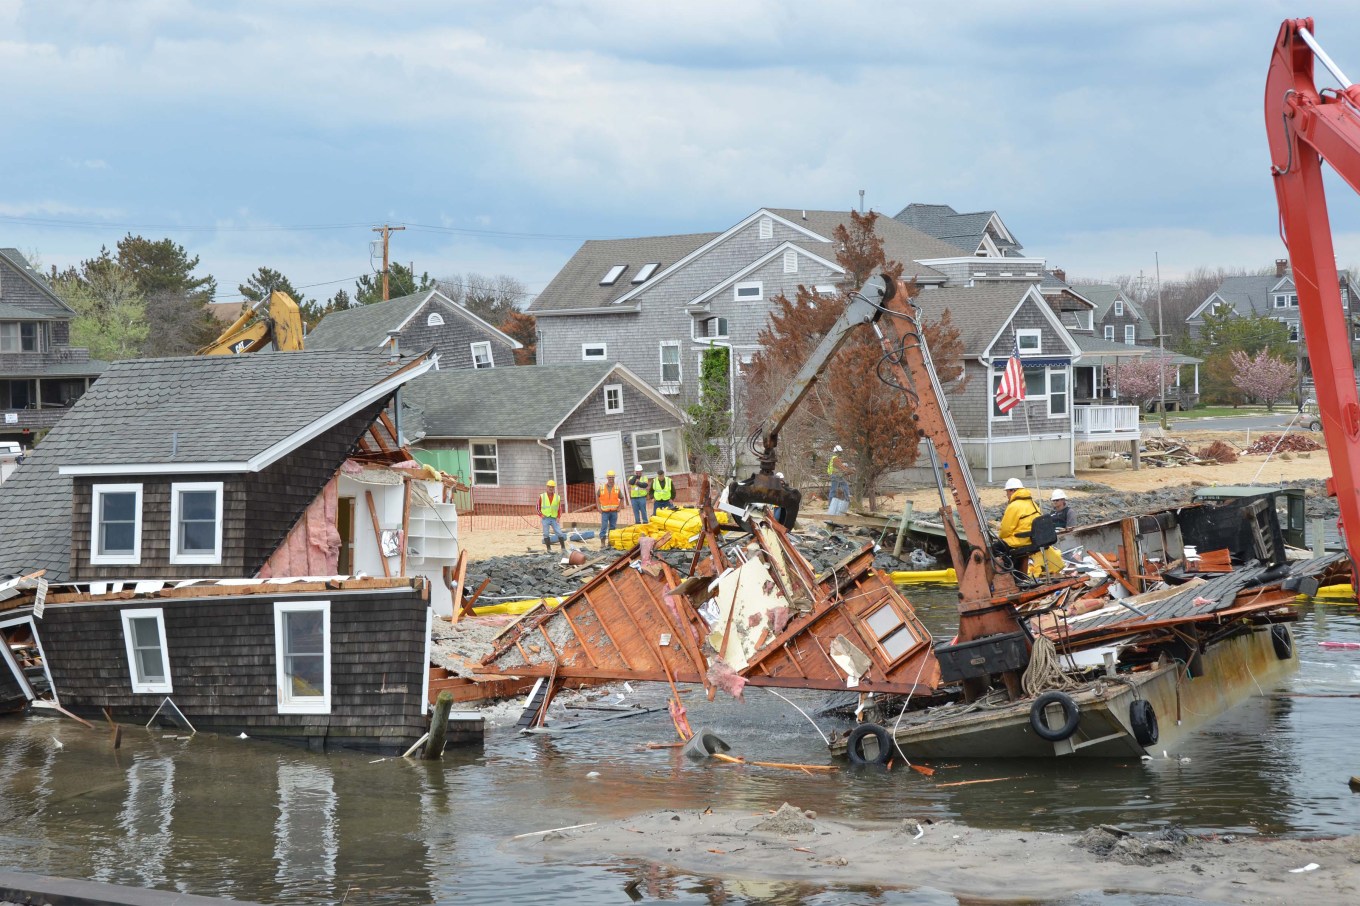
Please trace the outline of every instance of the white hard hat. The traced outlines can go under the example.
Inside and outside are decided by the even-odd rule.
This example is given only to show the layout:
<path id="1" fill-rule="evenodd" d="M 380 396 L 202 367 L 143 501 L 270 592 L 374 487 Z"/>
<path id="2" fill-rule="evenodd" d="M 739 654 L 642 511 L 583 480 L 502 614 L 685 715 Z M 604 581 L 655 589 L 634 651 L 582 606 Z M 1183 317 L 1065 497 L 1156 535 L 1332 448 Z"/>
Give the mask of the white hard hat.
<path id="1" fill-rule="evenodd" d="M 781 472 L 776 472 L 775 474 L 777 478 L 783 480 L 785 475 Z"/>
<path id="2" fill-rule="evenodd" d="M 1065 491 L 1059 488 L 1053 491 L 1051 497 L 1052 500 L 1064 500 L 1068 498 Z"/>
<path id="3" fill-rule="evenodd" d="M 641 471 L 643 470 L 643 466 L 639 463 L 635 463 L 634 470 L 637 471 Z"/>
<path id="4" fill-rule="evenodd" d="M 832 452 L 835 453 L 843 452 L 841 445 L 835 445 Z"/>
<path id="5" fill-rule="evenodd" d="M 1023 489 L 1025 484 L 1018 478 L 1013 477 L 1008 479 L 1007 479 L 1004 485 L 1004 489 L 1009 491 L 1010 490 Z"/>

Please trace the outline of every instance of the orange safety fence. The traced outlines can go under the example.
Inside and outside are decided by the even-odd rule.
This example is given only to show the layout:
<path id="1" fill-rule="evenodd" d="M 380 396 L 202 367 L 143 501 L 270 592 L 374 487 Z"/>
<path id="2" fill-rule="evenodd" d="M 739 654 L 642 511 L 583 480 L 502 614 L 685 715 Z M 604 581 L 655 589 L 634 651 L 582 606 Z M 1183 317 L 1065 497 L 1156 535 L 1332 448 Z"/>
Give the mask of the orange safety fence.
<path id="1" fill-rule="evenodd" d="M 538 499 L 543 490 L 541 485 L 500 486 L 475 486 L 466 492 L 456 492 L 452 498 L 457 507 L 460 532 L 522 530 L 539 531 Z M 598 528 L 599 515 L 596 503 L 596 486 L 592 483 L 570 483 L 566 488 L 560 521 L 564 527 Z M 699 485 L 699 475 L 685 473 L 672 476 L 675 490 L 675 506 L 696 504 Z M 627 492 L 623 489 L 619 521 L 621 525 L 632 525 L 631 507 Z M 648 500 L 648 512 L 652 512 L 652 501 Z"/>

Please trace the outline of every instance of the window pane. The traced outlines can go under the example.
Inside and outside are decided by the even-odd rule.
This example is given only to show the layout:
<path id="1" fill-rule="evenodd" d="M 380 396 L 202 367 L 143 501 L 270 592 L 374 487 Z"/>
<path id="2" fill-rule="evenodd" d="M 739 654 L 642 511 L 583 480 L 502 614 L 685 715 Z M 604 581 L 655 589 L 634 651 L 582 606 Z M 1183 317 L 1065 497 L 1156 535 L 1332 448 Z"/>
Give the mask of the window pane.
<path id="1" fill-rule="evenodd" d="M 1047 392 L 1046 375 L 1044 371 L 1040 370 L 1026 370 L 1025 375 L 1026 397 L 1040 397 L 1045 396 Z"/>
<path id="2" fill-rule="evenodd" d="M 324 620 L 322 610 L 288 612 L 284 616 L 286 635 L 285 650 L 288 655 L 307 654 L 320 654 L 324 653 L 323 634 Z"/>
<path id="3" fill-rule="evenodd" d="M 904 627 L 886 638 L 881 640 L 879 644 L 890 659 L 895 659 L 903 655 L 910 650 L 915 641 L 910 632 Z"/>
<path id="4" fill-rule="evenodd" d="M 138 682 L 143 683 L 165 682 L 166 679 L 162 654 L 158 646 L 153 648 L 139 648 L 136 652 L 135 662 Z"/>
<path id="5" fill-rule="evenodd" d="M 324 657 L 320 655 L 291 655 L 286 658 L 285 670 L 290 680 L 290 695 L 295 698 L 302 697 L 324 697 Z"/>
<path id="6" fill-rule="evenodd" d="M 100 547 L 98 552 L 102 554 L 110 553 L 129 552 L 133 551 L 135 547 L 135 525 L 130 522 L 119 522 L 117 523 L 104 523 L 101 527 L 102 534 Z"/>
<path id="7" fill-rule="evenodd" d="M 677 429 L 667 429 L 664 433 L 664 455 L 666 471 L 670 474 L 678 474 L 688 470 L 683 458 L 683 444 L 681 432 Z"/>
<path id="8" fill-rule="evenodd" d="M 101 495 L 102 507 L 102 522 L 131 522 L 135 520 L 136 494 L 132 492 L 123 492 L 119 493 L 105 493 Z"/>
<path id="9" fill-rule="evenodd" d="M 287 612 L 283 614 L 285 632 L 284 649 L 284 668 L 289 680 L 291 697 L 324 697 L 324 614 L 321 610 Z"/>
<path id="10" fill-rule="evenodd" d="M 158 621 L 153 617 L 138 617 L 130 620 L 134 646 L 139 648 L 152 647 L 159 647 L 159 636 Z"/>
<path id="11" fill-rule="evenodd" d="M 214 552 L 216 545 L 215 522 L 183 522 L 182 527 L 182 535 L 180 548 L 181 552 Z"/>
<path id="12" fill-rule="evenodd" d="M 181 491 L 180 510 L 183 519 L 187 521 L 216 521 L 216 492 L 212 491 Z"/>
<path id="13" fill-rule="evenodd" d="M 902 621 L 891 606 L 883 606 L 868 616 L 866 622 L 876 638 L 881 638 L 900 625 Z"/>

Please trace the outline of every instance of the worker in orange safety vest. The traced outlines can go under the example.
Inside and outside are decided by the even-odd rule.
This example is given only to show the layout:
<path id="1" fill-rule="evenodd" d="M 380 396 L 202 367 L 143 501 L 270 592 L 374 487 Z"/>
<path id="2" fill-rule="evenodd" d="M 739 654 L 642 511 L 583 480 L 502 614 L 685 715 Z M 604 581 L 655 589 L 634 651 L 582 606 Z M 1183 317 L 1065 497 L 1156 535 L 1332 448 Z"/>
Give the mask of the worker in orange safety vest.
<path id="1" fill-rule="evenodd" d="M 617 528 L 618 520 L 618 513 L 621 503 L 621 490 L 615 482 L 615 473 L 612 469 L 606 472 L 606 483 L 598 489 L 597 500 L 601 516 L 600 541 L 600 546 L 602 550 L 608 546 L 609 532 Z"/>

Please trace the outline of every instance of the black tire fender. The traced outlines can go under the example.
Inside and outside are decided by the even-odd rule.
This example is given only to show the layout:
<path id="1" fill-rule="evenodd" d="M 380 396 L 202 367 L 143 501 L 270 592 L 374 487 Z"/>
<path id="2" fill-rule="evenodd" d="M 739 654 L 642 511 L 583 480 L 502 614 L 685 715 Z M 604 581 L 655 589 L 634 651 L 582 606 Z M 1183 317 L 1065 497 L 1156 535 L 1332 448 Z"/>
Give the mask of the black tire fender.
<path id="1" fill-rule="evenodd" d="M 1072 697 L 1061 691 L 1050 691 L 1036 698 L 1030 710 L 1030 725 L 1036 734 L 1047 741 L 1056 742 L 1066 740 L 1074 734 L 1080 721 L 1080 709 Z M 1065 720 L 1059 728 L 1053 729 L 1048 726 L 1045 720 L 1045 712 L 1048 704 L 1061 703 Z"/>
<path id="2" fill-rule="evenodd" d="M 1137 699 L 1130 704 L 1129 718 L 1134 737 L 1140 746 L 1146 747 L 1156 744 L 1159 738 L 1159 732 L 1158 721 L 1155 710 L 1150 702 L 1145 699 Z"/>
<path id="3" fill-rule="evenodd" d="M 1289 660 L 1293 655 L 1293 640 L 1289 628 L 1283 624 L 1277 623 L 1271 625 L 1270 631 L 1275 652 L 1279 660 Z"/>
<path id="4" fill-rule="evenodd" d="M 857 725 L 850 733 L 847 739 L 847 755 L 851 763 L 857 765 L 885 765 L 890 759 L 894 748 L 891 736 L 885 728 L 875 723 L 865 722 Z M 878 756 L 874 759 L 866 758 L 863 749 L 864 738 L 873 735 L 878 747 Z"/>

